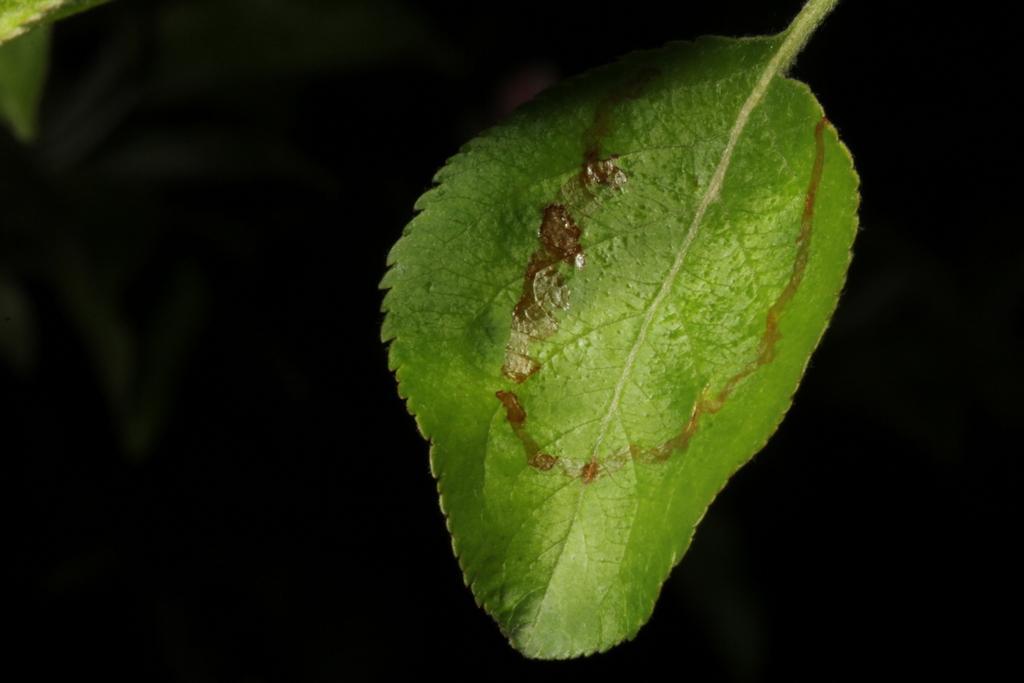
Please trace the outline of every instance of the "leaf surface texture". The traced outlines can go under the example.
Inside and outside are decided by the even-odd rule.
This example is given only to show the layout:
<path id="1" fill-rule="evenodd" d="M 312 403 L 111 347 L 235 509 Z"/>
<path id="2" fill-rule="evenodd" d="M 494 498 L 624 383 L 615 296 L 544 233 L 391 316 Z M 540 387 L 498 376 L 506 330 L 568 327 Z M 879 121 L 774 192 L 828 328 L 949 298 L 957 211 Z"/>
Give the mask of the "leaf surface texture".
<path id="1" fill-rule="evenodd" d="M 838 300 L 856 231 L 857 181 L 850 156 L 807 86 L 781 76 L 785 35 L 751 39 L 706 38 L 633 55 L 559 85 L 465 146 L 439 173 L 389 257 L 383 335 L 402 395 L 431 445 L 431 463 L 465 581 L 515 647 L 530 657 L 563 658 L 600 651 L 636 634 L 649 617 L 668 571 L 684 555 L 698 521 L 728 478 L 763 446 L 780 422 Z"/>

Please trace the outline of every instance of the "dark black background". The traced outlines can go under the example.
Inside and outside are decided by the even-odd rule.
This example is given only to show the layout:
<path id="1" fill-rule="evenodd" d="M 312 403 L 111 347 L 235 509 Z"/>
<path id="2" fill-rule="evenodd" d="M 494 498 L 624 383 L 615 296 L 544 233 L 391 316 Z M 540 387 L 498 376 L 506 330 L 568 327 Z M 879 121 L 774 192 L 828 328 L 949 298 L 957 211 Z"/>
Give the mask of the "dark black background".
<path id="1" fill-rule="evenodd" d="M 28 309 L 29 360 L 0 364 L 0 422 L 8 528 L 6 622 L 17 630 L 10 667 L 29 664 L 37 681 L 59 674 L 162 681 L 328 681 L 380 676 L 401 670 L 476 678 L 558 675 L 670 676 L 693 681 L 856 680 L 957 671 L 981 676 L 1018 659 L 1019 512 L 1024 250 L 1018 204 L 1020 129 L 1011 101 L 1021 79 L 1012 58 L 1018 25 L 992 7 L 844 1 L 812 40 L 792 73 L 811 85 L 852 151 L 862 180 L 861 225 L 845 295 L 780 431 L 717 499 L 638 638 L 601 656 L 570 663 L 529 662 L 513 651 L 463 586 L 439 509 L 423 443 L 397 395 L 379 339 L 380 280 L 386 255 L 437 167 L 467 139 L 496 120 L 515 83 L 576 73 L 632 50 L 707 33 L 742 35 L 781 30 L 800 2 L 401 4 L 222 2 L 117 3 L 58 25 L 39 141 L 27 148 L 0 134 L 0 274 Z M 151 438 L 132 439 L 140 424 L 154 424 Z M 123 361 L 125 380 L 103 380 Z"/>

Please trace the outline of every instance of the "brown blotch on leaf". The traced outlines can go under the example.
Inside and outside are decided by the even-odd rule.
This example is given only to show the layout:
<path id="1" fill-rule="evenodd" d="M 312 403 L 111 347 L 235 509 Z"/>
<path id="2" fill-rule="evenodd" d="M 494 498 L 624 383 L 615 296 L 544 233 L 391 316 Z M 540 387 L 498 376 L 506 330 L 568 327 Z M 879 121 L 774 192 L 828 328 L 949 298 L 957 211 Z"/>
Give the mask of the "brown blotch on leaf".
<path id="1" fill-rule="evenodd" d="M 585 161 L 579 177 L 583 187 L 588 189 L 598 186 L 619 189 L 623 187 L 627 181 L 626 175 L 615 163 L 618 155 L 613 155 L 606 159 L 599 159 L 591 161 Z"/>
<path id="2" fill-rule="evenodd" d="M 598 105 L 591 125 L 584 131 L 583 138 L 584 149 L 582 166 L 577 182 L 590 198 L 594 198 L 593 190 L 597 187 L 605 187 L 618 189 L 624 186 L 627 179 L 625 173 L 614 163 L 618 156 L 614 154 L 602 159 L 601 150 L 604 140 L 611 132 L 612 115 L 617 107 L 625 102 L 637 99 L 641 96 L 651 81 L 661 74 L 657 69 L 650 67 L 640 71 L 605 97 Z"/>
<path id="3" fill-rule="evenodd" d="M 582 254 L 580 242 L 582 230 L 574 221 L 567 208 L 559 204 L 550 204 L 545 208 L 539 236 L 547 260 L 562 261 L 570 265 L 574 265 L 576 257 Z"/>
<path id="4" fill-rule="evenodd" d="M 539 446 L 526 429 L 527 414 L 515 393 L 504 391 L 497 391 L 496 396 L 503 405 L 506 412 L 506 417 L 516 436 L 524 448 L 529 466 L 539 470 L 546 471 L 552 469 L 558 461 L 557 457 L 541 451 Z"/>
<path id="5" fill-rule="evenodd" d="M 511 426 L 515 429 L 524 426 L 526 419 L 526 414 L 515 393 L 499 390 L 496 394 L 496 396 L 506 409 L 506 417 Z"/>
<path id="6" fill-rule="evenodd" d="M 597 479 L 601 471 L 600 463 L 595 460 L 590 460 L 580 469 L 580 478 L 583 484 L 588 484 Z"/>
<path id="7" fill-rule="evenodd" d="M 513 310 L 513 317 L 502 372 L 508 378 L 520 384 L 539 370 L 541 366 L 529 355 L 529 345 L 531 341 L 549 337 L 559 329 L 555 311 L 567 309 L 569 293 L 562 274 L 557 269 L 561 262 L 581 269 L 586 262 L 580 243 L 582 231 L 563 204 L 551 204 L 544 208 L 539 234 L 540 246 L 530 257 L 524 277 L 522 293 Z"/>
<path id="8" fill-rule="evenodd" d="M 553 468 L 558 461 L 558 457 L 545 453 L 538 453 L 528 459 L 528 464 L 534 468 L 543 471 L 547 471 Z"/>

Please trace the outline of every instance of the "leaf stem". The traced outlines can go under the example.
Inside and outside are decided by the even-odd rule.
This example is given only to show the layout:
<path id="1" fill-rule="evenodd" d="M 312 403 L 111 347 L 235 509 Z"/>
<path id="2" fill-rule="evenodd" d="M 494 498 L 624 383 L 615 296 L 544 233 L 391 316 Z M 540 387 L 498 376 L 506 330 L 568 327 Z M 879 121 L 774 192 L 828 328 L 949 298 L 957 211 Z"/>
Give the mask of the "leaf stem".
<path id="1" fill-rule="evenodd" d="M 808 0 L 802 9 L 793 20 L 784 32 L 778 35 L 784 40 L 776 55 L 778 71 L 782 72 L 786 70 L 814 32 L 824 19 L 838 4 L 838 0 Z"/>

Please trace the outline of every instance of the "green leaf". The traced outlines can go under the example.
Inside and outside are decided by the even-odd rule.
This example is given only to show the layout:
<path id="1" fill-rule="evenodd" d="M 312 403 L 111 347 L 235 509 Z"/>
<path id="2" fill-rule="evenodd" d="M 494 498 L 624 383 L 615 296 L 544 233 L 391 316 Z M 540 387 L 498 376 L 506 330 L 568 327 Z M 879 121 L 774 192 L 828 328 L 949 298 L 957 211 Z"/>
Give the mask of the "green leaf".
<path id="1" fill-rule="evenodd" d="M 431 445 L 431 464 L 466 583 L 517 649 L 530 657 L 565 658 L 600 651 L 634 635 L 650 616 L 662 583 L 685 552 L 698 522 L 727 479 L 762 447 L 779 424 L 838 300 L 856 231 L 857 179 L 848 153 L 807 86 L 784 77 L 784 71 L 833 2 L 812 0 L 785 33 L 754 39 L 704 38 L 626 57 L 559 86 L 470 143 L 442 169 L 389 257 L 382 336 L 403 397 Z"/>
<path id="2" fill-rule="evenodd" d="M 50 43 L 50 26 L 42 26 L 0 46 L 0 118 L 6 120 L 15 136 L 22 141 L 28 141 L 35 137 L 38 110 L 48 67 Z"/>
<path id="3" fill-rule="evenodd" d="M 66 17 L 107 2 L 109 0 L 0 0 L 0 45 L 24 33 L 27 29 L 37 23 L 54 21 Z"/>

